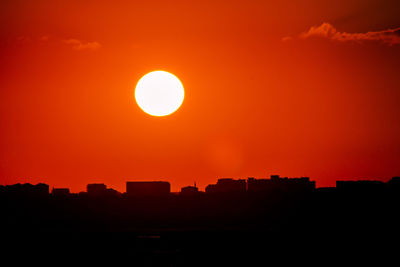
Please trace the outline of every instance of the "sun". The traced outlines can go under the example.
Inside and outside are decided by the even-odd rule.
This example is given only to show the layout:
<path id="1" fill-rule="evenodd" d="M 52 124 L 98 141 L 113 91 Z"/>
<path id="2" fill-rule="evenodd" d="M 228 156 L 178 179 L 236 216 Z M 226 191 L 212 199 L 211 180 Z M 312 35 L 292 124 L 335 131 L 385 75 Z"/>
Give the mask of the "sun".
<path id="1" fill-rule="evenodd" d="M 181 105 L 184 99 L 184 89 L 182 84 L 176 76 L 166 71 L 153 71 L 143 76 L 138 82 L 135 91 L 135 98 L 138 105 L 144 112 L 153 116 L 164 116 L 169 115 L 176 111 Z"/>

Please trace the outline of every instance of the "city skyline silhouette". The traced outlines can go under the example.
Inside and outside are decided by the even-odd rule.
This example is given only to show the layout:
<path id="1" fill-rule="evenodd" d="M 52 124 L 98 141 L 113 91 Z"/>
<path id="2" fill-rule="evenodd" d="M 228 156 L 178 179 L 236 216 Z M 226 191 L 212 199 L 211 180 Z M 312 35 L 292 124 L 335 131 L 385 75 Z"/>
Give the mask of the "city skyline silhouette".
<path id="1" fill-rule="evenodd" d="M 246 179 L 222 178 L 218 178 L 216 184 L 209 184 L 204 187 L 204 190 L 199 189 L 194 180 L 193 185 L 188 185 L 181 188 L 180 191 L 171 191 L 171 185 L 169 181 L 153 180 L 134 180 L 126 181 L 126 190 L 121 192 L 109 187 L 105 184 L 100 182 L 87 184 L 86 191 L 75 192 L 71 192 L 69 187 L 52 187 L 52 192 L 55 190 L 59 190 L 60 194 L 77 194 L 95 192 L 94 194 L 113 192 L 117 194 L 128 193 L 129 189 L 128 190 L 129 185 L 138 186 L 138 189 L 131 189 L 131 191 L 135 191 L 140 195 L 143 190 L 154 188 L 163 194 L 171 194 L 181 193 L 186 190 L 195 193 L 208 193 L 229 191 L 230 186 L 234 190 L 241 192 L 256 191 L 266 192 L 274 190 L 273 183 L 274 181 L 283 185 L 292 183 L 293 185 L 308 184 L 305 188 L 314 189 L 324 189 L 340 187 L 344 185 L 351 186 L 352 184 L 357 185 L 367 184 L 376 185 L 381 185 L 388 184 L 399 179 L 399 176 L 394 176 L 389 180 L 385 182 L 378 179 L 336 180 L 335 186 L 325 187 L 317 187 L 315 181 L 310 181 L 310 177 L 295 177 L 291 178 L 278 175 L 270 175 L 270 178 L 261 178 L 249 177 Z M 50 186 L 44 183 L 33 184 L 27 183 L 18 183 L 10 185 L 0 185 L 0 190 L 19 186 L 24 187 L 38 186 L 45 190 L 49 191 Z M 228 189 L 216 190 L 221 184 L 227 186 Z M 271 186 L 271 190 L 267 188 Z"/>
<path id="2" fill-rule="evenodd" d="M 100 183 L 87 185 L 87 192 L 71 193 L 65 188 L 50 188 L 45 184 L 17 184 L 0 187 L 1 229 L 4 229 L 2 237 L 3 244 L 9 244 L 3 251 L 11 253 L 16 245 L 23 252 L 27 251 L 55 253 L 60 250 L 67 251 L 74 257 L 84 251 L 86 256 L 104 253 L 118 257 L 128 257 L 131 263 L 142 266 L 172 266 L 228 264 L 252 265 L 265 264 L 277 261 L 295 263 L 314 263 L 314 253 L 338 263 L 344 260 L 361 261 L 374 259 L 382 261 L 382 255 L 386 255 L 385 261 L 391 259 L 393 251 L 398 249 L 393 242 L 399 236 L 397 211 L 400 203 L 400 177 L 394 177 L 386 183 L 374 180 L 337 181 L 336 187 L 316 188 L 314 182 L 307 177 L 290 178 L 271 175 L 270 179 L 257 179 L 253 178 L 237 180 L 224 178 L 209 186 L 205 192 L 196 191 L 194 186 L 183 187 L 180 193 L 171 193 L 169 183 L 165 181 L 127 182 L 127 192 L 120 193 Z M 367 257 L 364 253 L 373 250 L 373 254 Z"/>

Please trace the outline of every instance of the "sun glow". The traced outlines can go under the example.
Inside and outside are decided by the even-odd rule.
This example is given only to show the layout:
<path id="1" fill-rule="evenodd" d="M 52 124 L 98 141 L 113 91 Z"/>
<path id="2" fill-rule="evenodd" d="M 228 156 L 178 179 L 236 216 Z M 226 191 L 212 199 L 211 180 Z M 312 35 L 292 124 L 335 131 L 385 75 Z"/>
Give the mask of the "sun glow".
<path id="1" fill-rule="evenodd" d="M 137 103 L 142 110 L 148 114 L 155 116 L 164 116 L 169 115 L 176 111 L 182 104 L 184 97 L 184 89 L 182 84 L 176 76 L 166 71 L 153 71 L 143 76 L 137 84 L 135 91 L 135 98 Z"/>

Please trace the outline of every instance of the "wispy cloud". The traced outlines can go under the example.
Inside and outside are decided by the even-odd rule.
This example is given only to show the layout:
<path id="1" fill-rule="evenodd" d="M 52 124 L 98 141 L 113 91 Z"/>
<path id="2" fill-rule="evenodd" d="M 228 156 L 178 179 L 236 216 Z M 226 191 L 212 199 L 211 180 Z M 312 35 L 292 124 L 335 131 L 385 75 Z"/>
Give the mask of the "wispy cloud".
<path id="1" fill-rule="evenodd" d="M 400 44 L 400 28 L 390 29 L 379 31 L 372 31 L 364 33 L 353 33 L 341 32 L 337 30 L 334 26 L 329 23 L 323 23 L 319 26 L 315 26 L 311 27 L 308 31 L 303 33 L 299 35 L 299 38 L 306 39 L 311 37 L 315 37 L 326 38 L 332 40 L 343 42 L 356 42 L 360 43 L 367 42 L 377 42 L 392 46 Z M 286 41 L 293 39 L 290 37 L 286 37 L 281 40 Z"/>
<path id="2" fill-rule="evenodd" d="M 71 46 L 73 49 L 78 50 L 97 50 L 103 46 L 99 43 L 95 41 L 91 42 L 86 42 L 76 39 L 66 39 L 68 40 L 64 40 L 64 43 Z"/>

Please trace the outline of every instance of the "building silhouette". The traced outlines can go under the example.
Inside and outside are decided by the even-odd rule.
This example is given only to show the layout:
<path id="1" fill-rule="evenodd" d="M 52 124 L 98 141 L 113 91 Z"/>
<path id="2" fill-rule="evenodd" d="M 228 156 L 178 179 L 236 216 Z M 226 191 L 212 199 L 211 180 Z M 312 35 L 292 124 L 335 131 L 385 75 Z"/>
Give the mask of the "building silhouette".
<path id="1" fill-rule="evenodd" d="M 278 175 L 271 175 L 269 179 L 257 179 L 250 177 L 247 181 L 247 192 L 280 192 L 285 193 L 306 192 L 310 192 L 316 189 L 315 181 L 310 181 L 309 177 L 292 178 L 282 177 Z"/>
<path id="2" fill-rule="evenodd" d="M 41 183 L 34 185 L 27 183 L 22 184 L 18 183 L 18 184 L 2 186 L 1 190 L 3 194 L 20 197 L 45 197 L 49 195 L 49 187 L 47 184 Z"/>
<path id="3" fill-rule="evenodd" d="M 387 186 L 384 182 L 380 181 L 372 180 L 359 180 L 355 181 L 349 180 L 351 181 L 336 181 L 336 188 L 339 192 L 344 193 L 358 194 L 361 193 L 379 193 L 385 190 Z"/>
<path id="4" fill-rule="evenodd" d="M 70 191 L 69 188 L 53 188 L 52 190 L 52 194 L 53 196 L 62 197 L 66 197 L 70 195 Z"/>
<path id="5" fill-rule="evenodd" d="M 161 181 L 131 181 L 126 183 L 126 190 L 127 196 L 168 196 L 170 193 L 170 184 L 169 182 Z"/>
<path id="6" fill-rule="evenodd" d="M 387 182 L 389 188 L 391 189 L 389 190 L 400 191 L 400 177 L 392 177 L 392 179 L 388 181 L 388 184 Z"/>
<path id="7" fill-rule="evenodd" d="M 246 192 L 246 180 L 242 179 L 235 180 L 231 178 L 219 178 L 216 184 L 212 184 L 207 186 L 206 189 L 206 193 L 242 193 Z"/>
<path id="8" fill-rule="evenodd" d="M 87 187 L 87 192 L 88 196 L 105 196 L 107 193 L 107 188 L 105 184 L 101 183 L 94 183 L 92 184 L 88 184 Z"/>
<path id="9" fill-rule="evenodd" d="M 195 186 L 188 186 L 181 188 L 180 196 L 181 195 L 187 196 L 194 195 L 198 195 L 200 193 L 197 187 Z"/>

